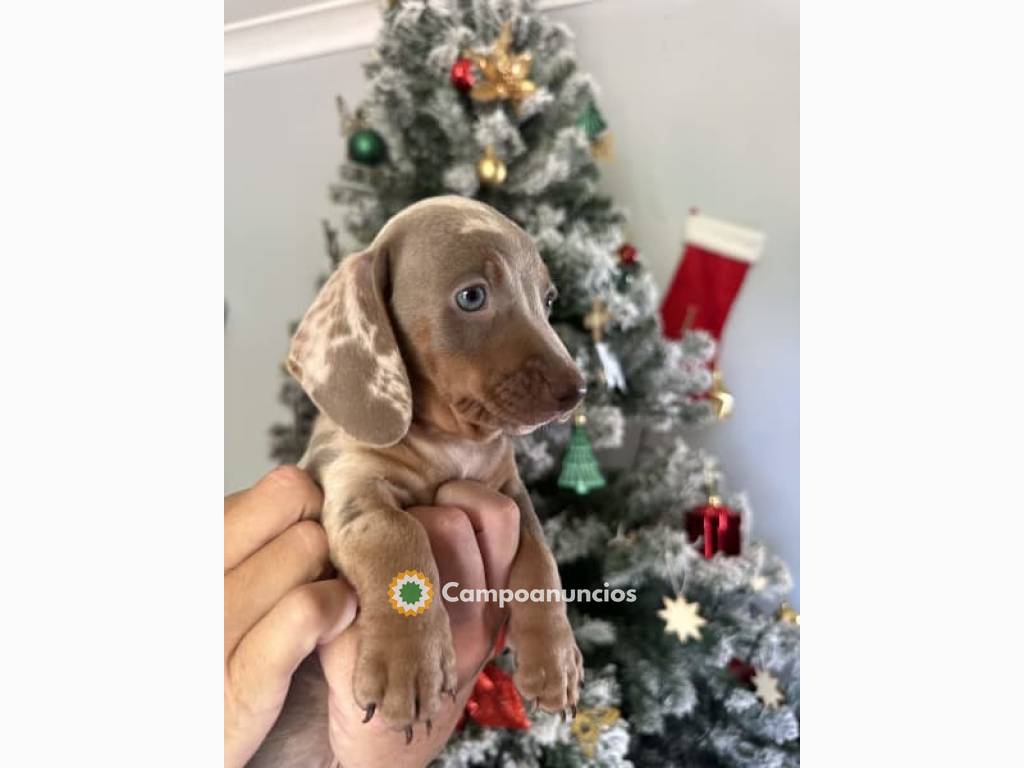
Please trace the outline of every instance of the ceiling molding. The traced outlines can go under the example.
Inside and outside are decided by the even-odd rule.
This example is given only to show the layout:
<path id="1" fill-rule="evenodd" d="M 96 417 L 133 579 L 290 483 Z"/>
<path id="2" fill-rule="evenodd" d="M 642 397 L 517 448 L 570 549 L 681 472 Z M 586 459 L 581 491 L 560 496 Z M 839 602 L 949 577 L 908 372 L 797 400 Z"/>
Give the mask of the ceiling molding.
<path id="1" fill-rule="evenodd" d="M 330 0 L 227 24 L 224 28 L 224 74 L 309 58 L 340 51 L 369 47 L 375 39 L 381 23 L 381 0 Z M 548 9 L 580 4 L 595 0 L 539 0 L 539 8 Z"/>

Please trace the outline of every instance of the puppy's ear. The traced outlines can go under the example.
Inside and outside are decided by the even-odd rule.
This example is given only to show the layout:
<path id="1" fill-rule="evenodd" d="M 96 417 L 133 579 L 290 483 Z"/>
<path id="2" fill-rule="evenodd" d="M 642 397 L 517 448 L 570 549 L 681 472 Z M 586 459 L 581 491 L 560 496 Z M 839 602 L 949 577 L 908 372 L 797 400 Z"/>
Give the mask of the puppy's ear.
<path id="1" fill-rule="evenodd" d="M 392 328 L 385 301 L 389 278 L 387 253 L 372 248 L 346 257 L 325 284 L 302 320 L 292 341 L 287 362 L 288 369 L 319 408 L 348 435 L 358 441 L 378 446 L 392 445 L 404 437 L 410 425 L 412 410 L 410 382 Z"/>

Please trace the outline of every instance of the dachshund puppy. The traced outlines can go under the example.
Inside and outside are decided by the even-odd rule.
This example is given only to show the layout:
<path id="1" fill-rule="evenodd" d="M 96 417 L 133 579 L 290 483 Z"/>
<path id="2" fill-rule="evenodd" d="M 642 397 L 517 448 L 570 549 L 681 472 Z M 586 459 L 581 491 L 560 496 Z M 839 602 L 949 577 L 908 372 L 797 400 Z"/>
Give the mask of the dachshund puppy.
<path id="1" fill-rule="evenodd" d="M 325 498 L 322 515 L 333 562 L 358 593 L 360 611 L 353 629 L 359 633 L 353 696 L 368 718 L 376 714 L 411 739 L 414 724 L 428 721 L 440 705 L 440 696 L 455 691 L 454 655 L 447 615 L 437 598 L 420 615 L 404 616 L 389 603 L 389 582 L 402 571 L 420 571 L 439 593 L 438 573 L 424 528 L 402 508 L 434 504 L 438 487 L 452 479 L 473 479 L 514 499 L 521 512 L 521 538 L 507 587 L 514 590 L 561 589 L 558 573 L 527 492 L 518 475 L 509 435 L 523 434 L 571 412 L 585 393 L 583 377 L 547 320 L 557 292 L 533 242 L 523 230 L 488 205 L 450 195 L 424 200 L 393 216 L 365 251 L 346 257 L 313 302 L 294 337 L 286 365 L 321 411 L 302 463 L 322 485 Z M 575 707 L 583 662 L 561 602 L 512 603 L 507 638 L 516 658 L 515 683 L 524 697 L 551 711 Z"/>

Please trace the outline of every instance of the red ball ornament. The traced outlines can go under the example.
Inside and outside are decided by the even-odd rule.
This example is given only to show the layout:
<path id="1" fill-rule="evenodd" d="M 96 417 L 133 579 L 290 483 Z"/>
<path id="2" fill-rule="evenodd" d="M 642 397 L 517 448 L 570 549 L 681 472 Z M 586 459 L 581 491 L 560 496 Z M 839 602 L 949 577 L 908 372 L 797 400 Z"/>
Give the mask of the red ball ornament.
<path id="1" fill-rule="evenodd" d="M 621 265 L 631 265 L 637 262 L 638 258 L 638 252 L 635 246 L 625 242 L 619 249 L 618 254 Z"/>
<path id="2" fill-rule="evenodd" d="M 476 79 L 473 69 L 473 61 L 467 58 L 460 58 L 456 60 L 451 69 L 450 79 L 454 87 L 463 92 L 467 92 L 474 86 Z"/>

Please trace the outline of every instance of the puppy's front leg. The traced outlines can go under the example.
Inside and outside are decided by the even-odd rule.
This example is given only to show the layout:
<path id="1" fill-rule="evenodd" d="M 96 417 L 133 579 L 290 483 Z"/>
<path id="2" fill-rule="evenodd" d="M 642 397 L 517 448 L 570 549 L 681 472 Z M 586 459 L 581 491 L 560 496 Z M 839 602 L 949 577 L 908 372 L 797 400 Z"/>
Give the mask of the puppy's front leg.
<path id="1" fill-rule="evenodd" d="M 546 601 L 540 602 L 514 602 L 510 610 L 508 642 L 515 653 L 516 661 L 515 683 L 523 696 L 550 711 L 563 710 L 568 707 L 575 713 L 579 686 L 583 678 L 583 660 L 574 638 L 563 601 Z M 561 589 L 557 565 L 545 541 L 542 528 L 534 510 L 528 492 L 517 476 L 502 489 L 502 493 L 512 498 L 519 506 L 521 518 L 520 544 L 511 568 L 508 587 L 513 590 L 543 590 L 546 598 L 549 590 Z"/>
<path id="2" fill-rule="evenodd" d="M 429 721 L 440 705 L 442 692 L 453 696 L 456 686 L 455 659 L 449 622 L 438 593 L 440 589 L 438 573 L 425 529 L 411 516 L 401 509 L 384 481 L 376 479 L 349 486 L 337 498 L 325 499 L 323 522 L 328 536 L 333 563 L 356 590 L 360 610 L 352 631 L 358 632 L 353 695 L 358 706 L 365 710 L 367 720 L 377 713 L 392 727 L 404 730 L 408 741 L 412 736 L 412 725 L 418 721 Z M 405 616 L 391 605 L 388 588 L 394 576 L 403 571 L 420 571 L 433 584 L 434 598 L 423 613 Z"/>

